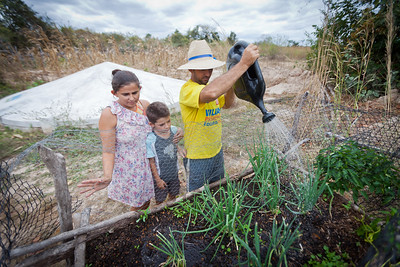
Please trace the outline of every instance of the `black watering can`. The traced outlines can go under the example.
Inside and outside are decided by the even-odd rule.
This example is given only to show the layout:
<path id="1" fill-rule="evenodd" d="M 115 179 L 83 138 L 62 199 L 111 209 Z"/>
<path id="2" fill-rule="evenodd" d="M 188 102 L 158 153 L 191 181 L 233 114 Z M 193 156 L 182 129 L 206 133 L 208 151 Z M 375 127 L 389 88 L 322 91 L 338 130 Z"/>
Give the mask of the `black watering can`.
<path id="1" fill-rule="evenodd" d="M 241 99 L 249 102 L 253 104 L 259 108 L 263 114 L 262 121 L 265 123 L 271 121 L 275 116 L 275 114 L 267 111 L 264 105 L 263 98 L 265 91 L 265 82 L 263 78 L 262 73 L 257 60 L 256 60 L 252 66 L 235 82 L 234 86 L 234 91 L 237 97 Z M 248 45 L 245 41 L 239 41 L 231 47 L 228 53 L 227 62 L 227 69 L 229 70 L 238 63 L 241 59 L 243 52 Z"/>

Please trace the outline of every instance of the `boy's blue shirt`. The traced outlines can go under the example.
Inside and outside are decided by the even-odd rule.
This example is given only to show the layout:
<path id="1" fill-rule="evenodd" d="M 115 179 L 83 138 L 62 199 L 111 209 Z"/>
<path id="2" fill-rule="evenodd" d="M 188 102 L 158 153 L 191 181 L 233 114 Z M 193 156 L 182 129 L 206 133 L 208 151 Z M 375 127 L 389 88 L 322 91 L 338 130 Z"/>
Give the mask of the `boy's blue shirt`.
<path id="1" fill-rule="evenodd" d="M 146 150 L 147 158 L 155 158 L 158 173 L 160 173 L 159 163 L 158 158 L 156 152 L 155 146 L 156 138 L 156 134 L 153 132 L 149 132 L 151 133 L 148 133 L 146 141 Z M 178 129 L 177 128 L 177 127 L 171 125 L 171 134 L 174 135 L 175 135 Z"/>

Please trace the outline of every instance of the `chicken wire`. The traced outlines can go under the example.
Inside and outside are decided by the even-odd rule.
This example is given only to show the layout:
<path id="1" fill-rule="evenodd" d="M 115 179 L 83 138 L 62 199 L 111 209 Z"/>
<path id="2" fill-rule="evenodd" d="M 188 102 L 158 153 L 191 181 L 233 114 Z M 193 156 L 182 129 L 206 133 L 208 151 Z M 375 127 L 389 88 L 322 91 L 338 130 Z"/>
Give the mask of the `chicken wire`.
<path id="1" fill-rule="evenodd" d="M 60 225 L 55 201 L 50 197 L 46 197 L 42 190 L 36 186 L 25 181 L 19 177 L 14 175 L 10 175 L 8 165 L 4 162 L 0 162 L 0 178 L 1 182 L 0 187 L 0 247 L 1 251 L 0 266 L 8 266 L 10 262 L 10 253 L 11 249 L 47 239 L 58 229 Z M 81 202 L 77 201 L 73 203 L 73 212 L 77 209 Z"/>
<path id="2" fill-rule="evenodd" d="M 287 98 L 265 102 L 268 111 L 274 112 L 276 116 L 286 127 L 291 139 L 290 146 L 301 144 L 297 147 L 309 159 L 314 159 L 320 150 L 334 143 L 350 140 L 354 140 L 361 145 L 376 149 L 377 152 L 385 154 L 398 164 L 400 160 L 400 142 L 399 115 L 353 109 L 322 102 L 309 95 L 304 95 L 300 100 Z M 33 155 L 37 154 L 37 147 L 42 144 L 62 154 L 73 151 L 88 151 L 97 153 L 101 156 L 102 146 L 98 129 L 70 129 L 66 128 L 55 131 L 46 138 L 27 149 L 7 164 L 11 165 L 6 172 L 2 164 L 2 191 L 1 216 L 7 219 L 1 236 L 2 260 L 6 259 L 10 249 L 18 245 L 27 244 L 36 238 L 44 239 L 51 235 L 58 226 L 58 222 L 43 224 L 44 216 L 53 216 L 39 189 L 9 175 L 12 170 L 26 161 L 38 161 L 39 157 Z M 236 166 L 240 172 L 246 166 L 246 162 L 239 162 L 236 158 L 248 158 L 248 148 L 256 142 L 255 134 L 263 131 L 264 126 L 261 122 L 261 114 L 258 109 L 251 106 L 246 108 L 240 108 L 221 116 L 222 126 L 222 149 L 224 153 L 225 165 L 228 174 L 232 174 Z M 181 156 L 176 156 L 178 146 L 184 147 L 182 142 L 177 145 L 163 147 L 165 154 L 172 158 L 167 160 L 158 157 L 158 168 L 178 175 L 179 183 L 167 183 L 167 191 L 162 192 L 161 202 L 170 197 L 187 192 L 187 185 L 184 161 Z M 274 144 L 281 150 L 291 150 L 286 144 Z M 36 227 L 32 227 L 31 218 L 43 218 L 41 223 L 33 223 Z M 19 209 L 23 211 L 24 217 L 13 217 Z M 183 128 L 182 123 L 177 119 L 175 125 Z M 215 168 L 205 164 L 202 168 Z M 35 212 L 41 212 L 41 216 L 35 215 Z M 201 136 L 202 140 L 209 137 Z M 156 189 L 158 184 L 154 181 Z M 11 201 L 10 196 L 15 199 Z"/>

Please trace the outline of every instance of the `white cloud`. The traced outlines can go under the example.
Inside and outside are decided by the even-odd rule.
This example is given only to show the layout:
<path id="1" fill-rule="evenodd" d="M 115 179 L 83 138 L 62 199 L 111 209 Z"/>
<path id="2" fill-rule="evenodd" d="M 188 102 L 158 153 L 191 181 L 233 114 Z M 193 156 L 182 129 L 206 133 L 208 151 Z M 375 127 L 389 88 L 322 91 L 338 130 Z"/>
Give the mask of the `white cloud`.
<path id="1" fill-rule="evenodd" d="M 300 41 L 305 39 L 305 32 L 313 32 L 312 24 L 321 25 L 321 14 L 319 10 L 323 8 L 322 0 L 302 0 L 296 1 L 266 0 L 233 0 L 229 1 L 215 0 L 195 0 L 191 1 L 181 0 L 116 0 L 112 1 L 104 0 L 82 0 L 78 1 L 52 0 L 25 0 L 26 4 L 39 14 L 48 16 L 59 25 L 70 26 L 77 28 L 86 28 L 98 32 L 114 32 L 136 34 L 143 38 L 147 33 L 159 38 L 163 38 L 172 33 L 177 29 L 182 33 L 198 25 L 204 24 L 216 27 L 217 30 L 228 35 L 232 32 L 236 33 L 237 37 L 250 42 L 257 41 L 262 35 L 282 35 L 293 40 Z"/>

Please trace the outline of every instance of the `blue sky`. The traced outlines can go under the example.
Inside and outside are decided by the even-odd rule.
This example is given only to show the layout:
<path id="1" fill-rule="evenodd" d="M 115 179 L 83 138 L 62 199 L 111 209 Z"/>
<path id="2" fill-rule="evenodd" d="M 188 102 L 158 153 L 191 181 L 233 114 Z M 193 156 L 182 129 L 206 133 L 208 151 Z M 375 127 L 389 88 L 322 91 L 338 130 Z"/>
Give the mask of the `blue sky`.
<path id="1" fill-rule="evenodd" d="M 23 0 L 26 4 L 41 15 L 46 15 L 59 25 L 64 26 L 70 26 L 74 28 L 87 28 L 96 32 L 110 32 L 134 34 L 142 38 L 149 33 L 154 37 L 163 38 L 172 33 L 177 29 L 184 34 L 197 25 L 209 25 L 226 37 L 232 32 L 236 33 L 238 39 L 250 42 L 259 41 L 265 36 L 282 37 L 302 43 L 307 38 L 305 33 L 313 33 L 313 25 L 322 25 L 321 11 L 324 7 L 322 0 L 231 0 L 227 1 L 215 0 L 134 0 Z"/>

